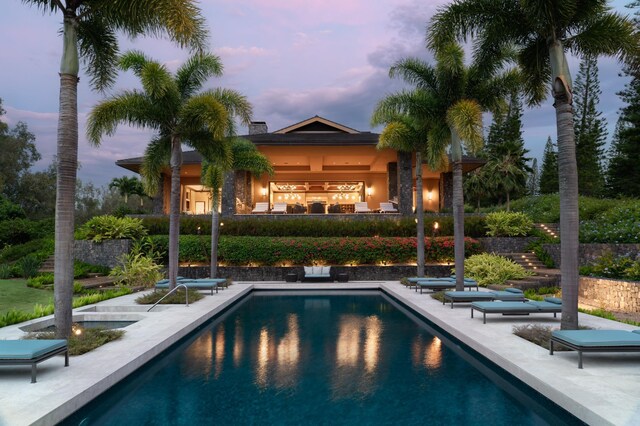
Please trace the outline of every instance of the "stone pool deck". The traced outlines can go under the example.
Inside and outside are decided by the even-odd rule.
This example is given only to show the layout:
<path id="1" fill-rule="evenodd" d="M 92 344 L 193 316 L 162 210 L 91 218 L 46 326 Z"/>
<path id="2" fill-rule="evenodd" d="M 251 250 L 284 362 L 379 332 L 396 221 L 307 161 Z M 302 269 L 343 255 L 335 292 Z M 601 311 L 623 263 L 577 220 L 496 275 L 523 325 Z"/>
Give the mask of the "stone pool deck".
<path id="1" fill-rule="evenodd" d="M 487 316 L 487 324 L 483 325 L 481 317 L 471 318 L 469 304 L 459 304 L 453 309 L 431 298 L 429 294 L 420 294 L 393 281 L 377 282 L 323 283 L 295 283 L 239 282 L 212 296 L 208 295 L 191 306 L 162 306 L 149 313 L 134 301 L 140 294 L 130 295 L 74 310 L 74 315 L 97 320 L 121 318 L 138 319 L 136 323 L 129 325 L 123 338 L 84 355 L 71 357 L 69 367 L 65 368 L 62 357 L 55 357 L 38 364 L 38 383 L 30 384 L 29 366 L 0 366 L 0 425 L 53 425 L 129 374 L 215 315 L 252 290 L 282 290 L 311 289 L 324 290 L 381 289 L 417 312 L 558 404 L 588 424 L 599 425 L 640 425 L 640 353 L 597 353 L 584 355 L 584 370 L 577 369 L 577 352 L 558 352 L 552 357 L 547 351 L 512 334 L 512 326 L 523 324 L 559 325 L 559 320 L 548 314 L 519 317 L 493 315 Z M 635 329 L 631 326 L 580 313 L 580 325 L 605 329 Z M 25 335 L 21 328 L 30 323 L 46 320 L 40 319 L 0 329 L 0 339 L 16 339 Z"/>

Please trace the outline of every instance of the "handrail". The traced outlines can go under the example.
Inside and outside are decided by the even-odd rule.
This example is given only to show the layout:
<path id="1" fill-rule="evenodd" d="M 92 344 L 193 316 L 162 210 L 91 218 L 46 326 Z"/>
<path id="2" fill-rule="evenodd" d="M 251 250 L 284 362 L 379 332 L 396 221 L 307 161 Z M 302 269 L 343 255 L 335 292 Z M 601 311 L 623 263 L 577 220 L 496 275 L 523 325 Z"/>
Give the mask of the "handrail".
<path id="1" fill-rule="evenodd" d="M 152 307 L 147 310 L 147 312 L 149 312 L 155 307 L 163 300 L 170 295 L 176 291 L 181 287 L 185 288 L 186 307 L 189 307 L 188 296 L 188 287 L 184 284 L 178 284 L 175 288 L 171 290 L 154 304 Z"/>

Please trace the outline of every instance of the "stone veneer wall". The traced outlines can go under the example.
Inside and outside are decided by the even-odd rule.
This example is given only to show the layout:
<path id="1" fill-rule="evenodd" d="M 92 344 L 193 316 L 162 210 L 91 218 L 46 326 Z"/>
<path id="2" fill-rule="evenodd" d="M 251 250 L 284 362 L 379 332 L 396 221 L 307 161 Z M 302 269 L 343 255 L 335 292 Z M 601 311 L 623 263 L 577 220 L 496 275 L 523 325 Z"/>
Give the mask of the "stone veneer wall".
<path id="1" fill-rule="evenodd" d="M 631 313 L 640 313 L 640 282 L 581 276 L 579 288 L 579 303 L 583 305 L 587 305 L 594 308 L 602 308 L 606 310 Z"/>
<path id="2" fill-rule="evenodd" d="M 531 242 L 536 241 L 538 237 L 486 237 L 484 238 L 476 238 L 480 243 L 484 251 L 491 253 L 522 253 L 527 251 L 526 248 Z"/>
<path id="3" fill-rule="evenodd" d="M 403 277 L 416 276 L 416 266 L 404 265 L 382 266 L 365 265 L 361 266 L 332 266 L 334 274 L 347 273 L 350 281 L 365 281 L 398 280 Z M 218 277 L 228 277 L 235 281 L 284 281 L 287 273 L 296 273 L 300 278 L 303 274 L 303 266 L 285 267 L 268 266 L 264 267 L 220 267 L 218 269 Z M 204 266 L 179 267 L 178 275 L 190 278 L 202 278 L 209 277 L 209 266 Z M 440 277 L 450 275 L 452 266 L 444 265 L 425 265 L 425 275 Z"/>
<path id="4" fill-rule="evenodd" d="M 124 254 L 129 253 L 133 244 L 132 240 L 125 239 L 121 240 L 106 240 L 100 243 L 86 240 L 76 240 L 74 243 L 74 259 L 94 265 L 99 265 L 111 268 L 115 267 L 118 263 L 118 259 Z"/>
<path id="5" fill-rule="evenodd" d="M 584 266 L 593 263 L 605 253 L 610 253 L 614 255 L 614 257 L 620 257 L 624 256 L 640 260 L 640 244 L 579 244 L 579 257 L 578 261 L 580 266 Z M 543 244 L 543 247 L 553 259 L 556 266 L 560 268 L 560 244 Z"/>

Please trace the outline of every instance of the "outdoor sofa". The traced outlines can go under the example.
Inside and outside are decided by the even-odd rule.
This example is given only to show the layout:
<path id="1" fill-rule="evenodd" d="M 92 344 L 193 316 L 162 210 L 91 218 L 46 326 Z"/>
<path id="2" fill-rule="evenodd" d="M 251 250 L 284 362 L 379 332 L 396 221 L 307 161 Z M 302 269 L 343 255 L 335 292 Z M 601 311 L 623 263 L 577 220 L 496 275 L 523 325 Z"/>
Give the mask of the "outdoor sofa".
<path id="1" fill-rule="evenodd" d="M 545 301 L 510 302 L 510 301 L 473 302 L 471 306 L 471 318 L 474 318 L 474 309 L 483 313 L 483 324 L 486 324 L 486 314 L 519 315 L 526 315 L 538 313 L 553 313 L 554 317 L 557 317 L 557 313 L 561 313 L 562 309 L 562 305 L 560 299 L 554 298 L 545 298 Z"/>
<path id="2" fill-rule="evenodd" d="M 31 383 L 36 383 L 37 368 L 37 364 L 56 355 L 61 354 L 65 354 L 65 367 L 69 366 L 69 361 L 67 340 L 0 340 L 0 365 L 31 365 Z"/>
<path id="3" fill-rule="evenodd" d="M 527 300 L 524 295 L 524 294 L 520 289 L 512 288 L 508 288 L 503 291 L 484 291 L 482 292 L 478 291 L 474 292 L 468 291 L 448 291 L 444 293 L 443 301 L 443 305 L 448 302 L 450 302 L 452 310 L 454 302 L 463 302 L 490 301 L 499 300 L 503 301 L 524 302 Z"/>
<path id="4" fill-rule="evenodd" d="M 578 368 L 583 369 L 582 352 L 640 352 L 640 329 L 631 331 L 619 330 L 557 330 L 552 332 L 550 343 L 550 355 L 554 354 L 554 342 L 578 352 Z"/>
<path id="5" fill-rule="evenodd" d="M 304 273 L 301 281 L 309 280 L 318 281 L 334 281 L 332 273 L 331 266 L 304 266 L 303 269 Z"/>

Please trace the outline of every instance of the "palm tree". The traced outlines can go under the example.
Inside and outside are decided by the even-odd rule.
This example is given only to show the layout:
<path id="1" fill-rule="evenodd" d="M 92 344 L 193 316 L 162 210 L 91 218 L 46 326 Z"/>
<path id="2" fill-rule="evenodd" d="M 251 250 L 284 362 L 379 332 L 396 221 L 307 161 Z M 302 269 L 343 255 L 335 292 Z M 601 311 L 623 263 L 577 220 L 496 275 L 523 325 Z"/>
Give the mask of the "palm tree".
<path id="1" fill-rule="evenodd" d="M 523 188 L 528 176 L 527 171 L 522 168 L 519 163 L 519 158 L 512 155 L 506 154 L 496 158 L 492 159 L 487 166 L 488 174 L 491 177 L 493 190 L 497 193 L 503 192 L 506 196 L 506 210 L 510 211 L 510 194 L 515 191 Z"/>
<path id="2" fill-rule="evenodd" d="M 496 74 L 500 69 L 493 64 L 476 63 L 467 68 L 464 64 L 464 53 L 459 45 L 452 43 L 436 53 L 436 67 L 417 59 L 404 59 L 395 64 L 390 71 L 391 77 L 398 76 L 416 88 L 411 92 L 405 91 L 388 96 L 379 103 L 374 114 L 374 122 L 384 122 L 380 118 L 389 117 L 388 123 L 393 124 L 395 116 L 408 116 L 421 139 L 414 147 L 415 153 L 424 152 L 429 166 L 435 170 L 442 170 L 448 163 L 446 148 L 450 148 L 451 161 L 453 165 L 453 197 L 456 288 L 463 291 L 464 265 L 464 209 L 462 175 L 462 163 L 463 143 L 469 152 L 476 153 L 482 144 L 482 110 L 496 110 L 517 80 L 515 73 Z M 417 171 L 421 170 L 421 158 L 417 156 Z"/>
<path id="3" fill-rule="evenodd" d="M 203 159 L 202 177 L 201 182 L 211 190 L 212 202 L 211 252 L 210 271 L 210 277 L 215 278 L 217 274 L 217 254 L 219 234 L 219 225 L 220 223 L 218 209 L 220 196 L 220 189 L 223 183 L 225 173 L 230 170 L 242 170 L 249 171 L 259 177 L 263 173 L 273 174 L 273 168 L 267 157 L 260 152 L 253 143 L 245 139 L 235 138 L 227 138 L 222 142 L 230 144 L 230 148 L 232 155 L 232 160 L 230 164 L 224 161 L 220 162 L 218 158 Z"/>
<path id="4" fill-rule="evenodd" d="M 200 11 L 193 0 L 138 0 L 134 1 L 120 0 L 105 1 L 83 0 L 21 0 L 26 4 L 34 6 L 43 12 L 60 16 L 63 22 L 63 45 L 60 70 L 60 97 L 57 144 L 57 180 L 56 191 L 54 295 L 56 335 L 60 339 L 70 335 L 72 322 L 74 218 L 78 141 L 77 90 L 80 58 L 84 63 L 94 88 L 103 90 L 113 83 L 115 76 L 114 66 L 118 55 L 118 45 L 116 32 L 120 31 L 131 37 L 145 34 L 154 35 L 165 33 L 181 46 L 202 49 L 205 45 L 207 37 L 204 20 L 200 16 Z"/>
<path id="5" fill-rule="evenodd" d="M 217 158 L 221 164 L 231 165 L 231 151 L 228 144 L 221 142 L 233 129 L 233 117 L 237 117 L 247 124 L 250 120 L 251 107 L 245 97 L 232 90 L 220 89 L 198 92 L 209 77 L 222 75 L 222 64 L 217 56 L 203 53 L 192 56 L 173 75 L 162 65 L 145 57 L 142 53 L 133 51 L 121 56 L 120 67 L 124 70 L 132 70 L 141 81 L 144 91 L 127 91 L 104 100 L 94 107 L 88 118 L 87 133 L 89 141 L 98 145 L 104 134 L 110 135 L 114 133 L 118 124 L 122 123 L 155 130 L 156 134 L 146 149 L 141 170 L 146 193 L 155 193 L 163 169 L 169 166 L 171 174 L 169 249 L 169 277 L 171 290 L 175 287 L 177 275 L 180 216 L 180 174 L 182 162 L 182 143 L 197 150 L 206 158 Z"/>
<path id="6" fill-rule="evenodd" d="M 125 205 L 128 201 L 128 195 L 135 195 L 144 196 L 144 190 L 140 181 L 135 177 L 124 176 L 120 178 L 113 178 L 109 185 L 109 189 L 117 189 L 119 193 L 124 199 Z"/>
<path id="7" fill-rule="evenodd" d="M 416 157 L 416 190 L 417 254 L 417 277 L 423 277 L 425 266 L 424 217 L 422 187 L 422 159 L 426 149 L 428 126 L 424 119 L 419 121 L 421 117 L 426 117 L 426 111 L 419 111 L 423 104 L 421 100 L 424 93 L 419 91 L 403 92 L 388 97 L 380 101 L 374 110 L 371 121 L 374 126 L 382 124 L 386 125 L 380 136 L 377 149 L 391 149 L 402 152 L 415 153 Z M 398 113 L 397 105 L 403 105 L 411 112 Z"/>
<path id="8" fill-rule="evenodd" d="M 492 57 L 504 47 L 516 47 L 518 54 L 517 58 L 523 74 L 524 90 L 530 104 L 537 104 L 545 98 L 545 85 L 550 83 L 556 114 L 558 145 L 558 167 L 560 176 L 561 230 L 561 267 L 563 294 L 563 307 L 561 327 L 565 329 L 576 329 L 578 325 L 578 232 L 579 228 L 578 205 L 578 188 L 573 117 L 571 76 L 566 57 L 566 51 L 582 56 L 610 55 L 623 59 L 636 57 L 638 45 L 631 20 L 612 12 L 606 0 L 460 0 L 440 10 L 433 18 L 428 36 L 429 45 L 435 49 L 446 46 L 455 39 L 462 40 L 469 36 L 474 36 L 474 52 L 480 60 L 490 61 Z"/>

